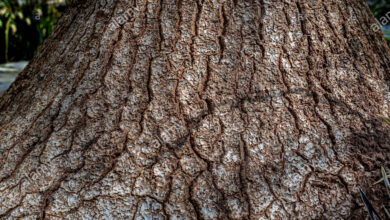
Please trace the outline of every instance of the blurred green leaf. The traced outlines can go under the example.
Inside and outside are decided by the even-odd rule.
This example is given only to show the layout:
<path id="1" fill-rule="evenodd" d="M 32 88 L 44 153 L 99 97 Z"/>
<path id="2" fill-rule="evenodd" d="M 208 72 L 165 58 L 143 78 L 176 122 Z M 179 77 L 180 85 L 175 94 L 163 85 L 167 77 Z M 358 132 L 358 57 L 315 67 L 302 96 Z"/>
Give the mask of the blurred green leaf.
<path id="1" fill-rule="evenodd" d="M 11 23 L 10 26 L 12 33 L 13 34 L 15 34 L 17 30 L 16 24 L 15 23 Z"/>
<path id="2" fill-rule="evenodd" d="M 6 15 L 7 11 L 6 8 L 2 8 L 1 10 L 0 8 L 0 15 L 2 16 Z"/>
<path id="3" fill-rule="evenodd" d="M 24 17 L 22 12 L 18 11 L 17 13 L 16 11 L 16 15 L 20 18 L 18 19 L 23 19 Z"/>
<path id="4" fill-rule="evenodd" d="M 27 25 L 31 25 L 31 20 L 28 16 L 25 20 Z"/>
<path id="5" fill-rule="evenodd" d="M 43 13 L 41 8 L 37 8 L 36 11 L 37 15 L 42 16 L 43 14 Z"/>
<path id="6" fill-rule="evenodd" d="M 383 119 L 386 123 L 390 125 L 390 118 L 386 117 L 382 115 L 378 114 L 377 116 Z"/>
<path id="7" fill-rule="evenodd" d="M 381 171 L 384 181 L 387 193 L 388 193 L 388 194 L 390 198 L 390 183 L 389 181 L 384 167 L 381 167 Z"/>

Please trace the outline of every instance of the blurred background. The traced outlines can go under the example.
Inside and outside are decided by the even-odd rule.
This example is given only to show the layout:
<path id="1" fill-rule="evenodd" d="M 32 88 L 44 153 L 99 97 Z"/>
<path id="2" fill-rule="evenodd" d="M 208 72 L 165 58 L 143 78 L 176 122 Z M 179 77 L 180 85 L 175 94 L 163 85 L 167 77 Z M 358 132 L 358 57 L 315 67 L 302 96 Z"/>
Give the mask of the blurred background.
<path id="1" fill-rule="evenodd" d="M 61 15 L 65 10 L 68 0 L 0 0 L 0 96 L 10 85 L 15 79 L 18 73 L 24 69 L 28 62 L 36 53 L 38 47 L 50 33 Z"/>
<path id="2" fill-rule="evenodd" d="M 0 0 L 0 63 L 3 63 L 11 61 L 28 60 L 32 58 L 36 52 L 37 48 L 50 33 L 61 15 L 64 12 L 67 1 L 63 0 Z"/>
<path id="3" fill-rule="evenodd" d="M 390 0 L 368 0 L 367 2 L 371 10 L 371 11 L 381 26 L 382 31 L 389 46 L 390 44 Z"/>
<path id="4" fill-rule="evenodd" d="M 61 15 L 65 10 L 69 0 L 0 0 L 0 92 L 6 89 L 15 78 L 17 74 L 27 65 L 29 60 L 35 55 L 38 47 L 50 33 Z M 383 32 L 388 43 L 390 42 L 390 0 L 369 0 L 367 1 L 373 14 L 381 25 Z"/>

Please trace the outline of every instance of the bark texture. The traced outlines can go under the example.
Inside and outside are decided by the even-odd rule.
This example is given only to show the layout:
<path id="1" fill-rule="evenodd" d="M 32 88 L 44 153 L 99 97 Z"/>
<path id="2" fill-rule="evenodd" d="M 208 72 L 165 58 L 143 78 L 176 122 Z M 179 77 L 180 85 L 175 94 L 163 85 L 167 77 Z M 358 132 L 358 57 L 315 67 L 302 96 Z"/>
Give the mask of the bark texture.
<path id="1" fill-rule="evenodd" d="M 383 186 L 369 187 L 380 178 L 379 167 L 390 162 L 389 131 L 375 114 L 390 115 L 389 51 L 380 33 L 374 33 L 370 28 L 375 21 L 363 0 L 264 0 L 252 1 L 230 0 L 138 0 L 126 1 L 90 0 L 74 2 L 34 59 L 0 100 L 0 219 L 7 219 L 315 219 L 363 218 L 366 214 L 357 194 L 357 186 L 363 187 L 374 201 L 379 201 Z"/>

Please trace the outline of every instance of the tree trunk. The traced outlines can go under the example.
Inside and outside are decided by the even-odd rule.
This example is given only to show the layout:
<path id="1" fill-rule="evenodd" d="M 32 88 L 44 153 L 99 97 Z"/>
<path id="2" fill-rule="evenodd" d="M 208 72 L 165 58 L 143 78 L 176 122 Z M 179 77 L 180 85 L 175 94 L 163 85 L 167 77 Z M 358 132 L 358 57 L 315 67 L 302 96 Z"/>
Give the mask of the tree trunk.
<path id="1" fill-rule="evenodd" d="M 242 1 L 232 0 L 194 1 L 170 0 L 116 1 L 91 0 L 74 2 L 36 56 L 0 100 L 0 218 L 51 219 L 316 219 L 364 218 L 366 214 L 358 194 L 358 186 L 362 187 L 378 207 L 381 198 L 385 196 L 382 184 L 370 187 L 380 176 L 379 167 L 390 162 L 389 129 L 377 118 L 376 114 L 390 115 L 389 61 L 390 53 L 380 32 L 371 31 L 375 21 L 364 1 L 360 0 L 276 0 Z"/>

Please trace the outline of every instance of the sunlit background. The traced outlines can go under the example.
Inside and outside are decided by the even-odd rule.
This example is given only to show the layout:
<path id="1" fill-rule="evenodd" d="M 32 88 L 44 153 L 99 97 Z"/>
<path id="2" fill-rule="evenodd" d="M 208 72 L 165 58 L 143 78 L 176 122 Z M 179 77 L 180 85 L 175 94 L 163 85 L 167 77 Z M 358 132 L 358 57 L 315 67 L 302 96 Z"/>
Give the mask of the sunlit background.
<path id="1" fill-rule="evenodd" d="M 14 80 L 17 74 L 27 65 L 29 60 L 33 57 L 36 52 L 38 47 L 50 33 L 61 15 L 66 9 L 66 4 L 69 4 L 68 0 L 0 0 L 0 94 L 9 87 L 10 83 Z M 390 42 L 390 0 L 367 0 L 372 12 L 377 19 L 381 27 L 387 41 Z"/>

